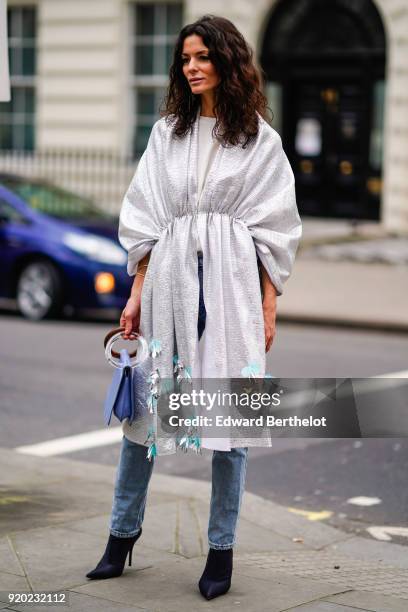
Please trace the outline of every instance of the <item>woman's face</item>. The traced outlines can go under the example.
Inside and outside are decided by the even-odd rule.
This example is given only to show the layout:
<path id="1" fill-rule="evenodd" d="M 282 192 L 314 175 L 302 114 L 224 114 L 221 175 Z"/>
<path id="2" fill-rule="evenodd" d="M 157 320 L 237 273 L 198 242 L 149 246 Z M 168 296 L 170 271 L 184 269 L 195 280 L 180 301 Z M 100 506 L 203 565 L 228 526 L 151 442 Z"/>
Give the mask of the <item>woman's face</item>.
<path id="1" fill-rule="evenodd" d="M 192 93 L 197 94 L 201 94 L 214 88 L 219 84 L 220 80 L 215 68 L 210 59 L 208 53 L 208 49 L 203 43 L 201 36 L 194 34 L 184 38 L 183 48 L 181 58 L 184 74 L 189 83 Z M 195 82 L 190 79 L 200 79 Z"/>

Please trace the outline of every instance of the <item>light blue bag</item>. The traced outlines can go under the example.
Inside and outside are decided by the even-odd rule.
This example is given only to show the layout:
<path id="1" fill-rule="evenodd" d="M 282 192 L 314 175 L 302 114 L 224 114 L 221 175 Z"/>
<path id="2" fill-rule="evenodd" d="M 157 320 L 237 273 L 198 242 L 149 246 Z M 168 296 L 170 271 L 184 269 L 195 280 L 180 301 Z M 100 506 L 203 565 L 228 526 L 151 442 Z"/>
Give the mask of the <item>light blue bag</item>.
<path id="1" fill-rule="evenodd" d="M 120 365 L 116 367 L 113 374 L 112 381 L 107 393 L 104 406 L 104 413 L 105 425 L 110 425 L 112 413 L 118 418 L 121 423 L 126 417 L 131 425 L 135 415 L 134 389 L 132 382 L 132 372 L 131 361 L 127 350 L 123 348 L 120 352 Z"/>

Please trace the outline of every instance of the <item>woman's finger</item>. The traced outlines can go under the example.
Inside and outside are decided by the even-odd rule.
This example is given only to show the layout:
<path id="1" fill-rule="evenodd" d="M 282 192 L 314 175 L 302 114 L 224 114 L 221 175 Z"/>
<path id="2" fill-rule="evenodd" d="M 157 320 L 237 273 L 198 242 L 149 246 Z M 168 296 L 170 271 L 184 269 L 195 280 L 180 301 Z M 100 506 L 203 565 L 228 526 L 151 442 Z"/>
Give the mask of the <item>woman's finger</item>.
<path id="1" fill-rule="evenodd" d="M 132 329 L 132 319 L 128 317 L 129 318 L 126 318 L 125 330 L 125 334 L 128 335 L 131 333 Z"/>

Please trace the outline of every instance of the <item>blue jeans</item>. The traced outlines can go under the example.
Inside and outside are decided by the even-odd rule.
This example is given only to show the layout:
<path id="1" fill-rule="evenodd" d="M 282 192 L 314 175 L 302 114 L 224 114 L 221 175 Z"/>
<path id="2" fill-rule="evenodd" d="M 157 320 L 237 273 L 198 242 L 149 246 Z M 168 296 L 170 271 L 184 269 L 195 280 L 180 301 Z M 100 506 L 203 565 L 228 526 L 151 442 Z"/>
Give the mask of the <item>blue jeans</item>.
<path id="1" fill-rule="evenodd" d="M 212 484 L 208 533 L 208 547 L 220 550 L 232 548 L 235 543 L 237 526 L 245 484 L 248 453 L 248 447 L 240 447 L 225 451 L 213 451 L 212 462 Z M 110 527 L 110 533 L 118 537 L 128 537 L 136 535 L 140 530 L 144 517 L 148 486 L 153 469 L 155 459 L 148 460 L 146 456 L 146 446 L 131 441 L 123 436 L 119 463 L 115 485 Z M 200 281 L 200 297 L 198 323 L 199 339 L 204 331 L 206 314 L 203 296 L 203 282 L 202 257 L 198 257 L 198 273 Z"/>

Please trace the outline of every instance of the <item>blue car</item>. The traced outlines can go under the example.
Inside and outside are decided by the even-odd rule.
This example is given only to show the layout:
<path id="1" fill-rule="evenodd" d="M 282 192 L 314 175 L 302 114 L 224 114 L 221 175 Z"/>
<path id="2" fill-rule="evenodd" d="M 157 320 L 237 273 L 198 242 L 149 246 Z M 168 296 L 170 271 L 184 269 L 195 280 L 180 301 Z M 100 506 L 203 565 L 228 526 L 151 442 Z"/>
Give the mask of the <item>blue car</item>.
<path id="1" fill-rule="evenodd" d="M 19 311 L 26 319 L 37 320 L 58 315 L 67 305 L 72 312 L 81 309 L 123 309 L 129 296 L 133 279 L 126 272 L 127 254 L 118 241 L 118 218 L 110 216 L 98 210 L 89 200 L 46 182 L 0 173 L 0 297 L 16 300 Z"/>

